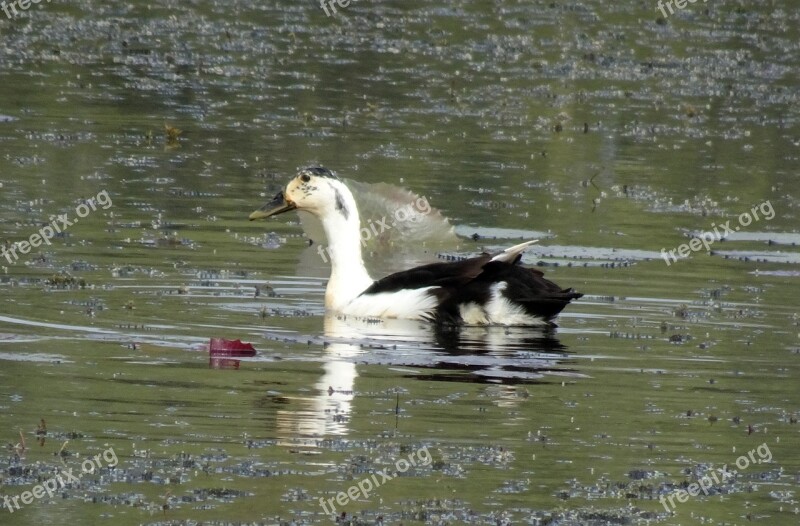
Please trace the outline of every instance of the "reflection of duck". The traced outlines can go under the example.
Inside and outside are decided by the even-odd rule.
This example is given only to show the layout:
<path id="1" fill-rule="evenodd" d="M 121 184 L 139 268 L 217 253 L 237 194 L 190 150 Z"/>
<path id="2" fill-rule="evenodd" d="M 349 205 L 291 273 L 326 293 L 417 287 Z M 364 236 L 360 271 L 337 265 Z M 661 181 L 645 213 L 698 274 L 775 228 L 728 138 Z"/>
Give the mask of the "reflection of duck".
<path id="1" fill-rule="evenodd" d="M 314 413 L 316 417 L 316 424 L 311 424 L 318 435 L 327 434 L 343 435 L 347 434 L 349 421 L 351 413 L 355 387 L 355 381 L 358 375 L 353 358 L 359 352 L 348 345 L 332 344 L 326 348 L 326 359 L 323 365 L 323 375 L 315 384 L 316 395 L 314 399 Z"/>
<path id="2" fill-rule="evenodd" d="M 359 348 L 348 343 L 333 342 L 325 346 L 324 361 L 322 365 L 322 374 L 309 391 L 308 395 L 292 398 L 294 405 L 286 409 L 280 409 L 275 413 L 279 430 L 280 444 L 294 445 L 297 437 L 323 437 L 333 435 L 342 436 L 348 434 L 355 392 L 355 383 L 358 376 L 355 361 L 357 356 L 363 352 Z M 328 325 L 326 320 L 326 334 Z"/>
<path id="3" fill-rule="evenodd" d="M 346 342 L 344 337 L 341 341 L 333 341 L 325 345 L 325 352 L 322 376 L 314 383 L 313 396 L 300 398 L 303 409 L 294 408 L 290 411 L 277 411 L 281 430 L 289 433 L 284 436 L 294 439 L 298 435 L 302 436 L 321 437 L 332 435 L 348 435 L 356 380 L 358 376 L 355 360 L 363 351 L 358 346 Z M 326 316 L 325 323 L 325 335 L 337 333 L 336 329 L 330 326 L 331 321 Z"/>
<path id="4" fill-rule="evenodd" d="M 349 434 L 357 392 L 358 364 L 380 364 L 393 367 L 395 372 L 404 372 L 414 379 L 426 380 L 486 383 L 504 389 L 516 384 L 537 384 L 548 376 L 583 376 L 563 366 L 568 353 L 550 329 L 486 327 L 442 327 L 419 321 L 398 319 L 380 320 L 337 315 L 328 313 L 324 321 L 324 349 L 322 374 L 307 395 L 291 400 L 295 403 L 289 408 L 279 408 L 276 413 L 281 443 L 294 444 L 298 436 L 307 437 L 342 436 Z M 520 389 L 498 394 L 504 406 L 515 405 L 525 398 L 527 391 Z M 308 336 L 297 335 L 298 341 L 309 342 Z M 267 405 L 276 404 L 275 396 L 269 396 Z M 280 340 L 287 340 L 287 332 L 280 332 Z"/>
<path id="5" fill-rule="evenodd" d="M 514 333 L 500 327 L 469 327 L 437 326 L 435 332 L 436 343 L 449 354 L 454 355 L 493 353 L 499 355 L 509 356 L 520 351 L 528 352 L 532 351 L 543 354 L 555 354 L 562 358 L 567 349 L 555 336 L 555 330 L 549 327 L 542 328 L 540 332 L 521 331 Z"/>
<path id="6" fill-rule="evenodd" d="M 431 264 L 391 275 L 374 282 L 364 266 L 361 254 L 361 223 L 353 194 L 333 173 L 323 167 L 310 167 L 302 170 L 274 200 L 250 215 L 250 220 L 268 217 L 292 210 L 308 211 L 320 220 L 330 245 L 326 251 L 331 261 L 331 276 L 326 290 L 325 303 L 327 309 L 349 315 L 383 318 L 401 318 L 471 325 L 549 325 L 569 302 L 582 296 L 571 289 L 562 289 L 544 278 L 541 272 L 519 266 L 521 254 L 533 241 L 517 245 L 495 255 L 484 254 L 477 257 L 455 262 Z"/>
<path id="7" fill-rule="evenodd" d="M 419 321 L 398 319 L 380 320 L 330 314 L 325 317 L 325 334 L 326 350 L 341 358 L 345 352 L 352 353 L 349 358 L 360 363 L 411 367 L 419 371 L 411 374 L 412 378 L 472 382 L 499 382 L 511 384 L 535 382 L 547 375 L 579 377 L 579 373 L 564 367 L 563 362 L 569 354 L 566 348 L 557 338 L 553 329 L 544 327 L 534 331 L 529 328 L 519 328 L 433 325 Z M 418 370 L 430 370 L 430 374 L 423 374 Z"/>

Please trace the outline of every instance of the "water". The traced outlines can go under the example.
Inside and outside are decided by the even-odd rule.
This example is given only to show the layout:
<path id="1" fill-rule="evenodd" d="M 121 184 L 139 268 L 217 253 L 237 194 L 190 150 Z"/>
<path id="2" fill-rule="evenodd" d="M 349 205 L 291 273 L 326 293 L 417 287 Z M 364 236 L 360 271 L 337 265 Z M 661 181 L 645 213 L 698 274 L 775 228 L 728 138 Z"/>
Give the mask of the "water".
<path id="1" fill-rule="evenodd" d="M 798 13 L 789 2 L 694 3 L 663 20 L 653 5 L 588 1 L 563 3 L 357 2 L 330 19 L 316 3 L 40 3 L 15 20 L 0 19 L 0 240 L 22 242 L 61 213 L 76 218 L 76 206 L 106 190 L 114 205 L 90 212 L 53 241 L 0 268 L 0 431 L 5 448 L 0 496 L 14 497 L 99 454 L 97 473 L 0 516 L 1 524 L 328 523 L 320 503 L 426 447 L 432 462 L 414 467 L 336 510 L 355 523 L 384 523 L 673 524 L 797 524 L 799 508 L 798 266 Z M 246 217 L 284 185 L 296 167 L 318 161 L 360 184 L 361 198 L 382 202 L 390 184 L 423 196 L 454 225 L 455 239 L 444 228 L 375 240 L 365 258 L 374 277 L 416 264 L 498 249 L 531 237 L 542 240 L 524 257 L 554 281 L 587 294 L 564 312 L 554 333 L 498 328 L 445 331 L 418 323 L 360 321 L 325 317 L 321 302 L 328 268 L 304 237 L 296 216 L 251 224 Z M 728 221 L 740 231 L 667 266 L 661 255 Z M 210 360 L 206 345 L 210 337 L 242 338 L 260 351 L 253 359 Z M 739 473 L 680 503 L 672 492 L 738 461 Z M 739 216 L 768 201 L 776 213 L 743 226 Z"/>

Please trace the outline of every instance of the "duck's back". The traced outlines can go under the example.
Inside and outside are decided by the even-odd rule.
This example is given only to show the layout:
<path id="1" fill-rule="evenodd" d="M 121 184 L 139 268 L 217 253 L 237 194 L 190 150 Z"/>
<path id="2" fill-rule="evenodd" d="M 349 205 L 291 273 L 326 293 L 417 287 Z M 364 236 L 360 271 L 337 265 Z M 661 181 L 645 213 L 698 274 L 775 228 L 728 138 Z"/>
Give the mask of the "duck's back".
<path id="1" fill-rule="evenodd" d="M 494 260 L 488 253 L 477 257 L 450 263 L 435 263 L 393 274 L 375 282 L 346 307 L 345 314 L 364 316 L 408 318 L 452 324 L 483 325 L 553 325 L 552 321 L 569 302 L 583 295 L 570 289 L 562 289 L 544 277 L 541 271 L 520 266 L 518 257 L 513 263 Z"/>

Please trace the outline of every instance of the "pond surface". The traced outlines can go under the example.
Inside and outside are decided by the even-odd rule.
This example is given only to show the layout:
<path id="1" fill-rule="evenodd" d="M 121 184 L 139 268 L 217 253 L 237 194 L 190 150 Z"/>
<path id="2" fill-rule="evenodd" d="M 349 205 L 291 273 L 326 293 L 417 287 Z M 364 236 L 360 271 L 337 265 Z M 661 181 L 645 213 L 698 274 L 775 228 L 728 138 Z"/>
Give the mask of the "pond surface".
<path id="1" fill-rule="evenodd" d="M 373 524 L 797 524 L 800 519 L 800 320 L 799 316 L 800 13 L 790 1 L 692 3 L 664 19 L 653 3 L 581 1 L 485 2 L 359 1 L 329 17 L 316 2 L 41 2 L 0 24 L 0 243 L 10 250 L 64 214 L 75 220 L 48 244 L 0 261 L 0 437 L 5 447 L 0 475 L 2 507 L 1 524 L 267 524 L 334 523 Z M 324 313 L 323 295 L 328 269 L 294 214 L 251 224 L 247 216 L 310 163 L 321 163 L 354 182 L 365 223 L 422 195 L 437 210 L 423 229 L 391 232 L 370 244 L 364 260 L 375 277 L 413 265 L 456 258 L 539 238 L 524 258 L 554 281 L 586 294 L 563 313 L 556 331 L 491 328 L 441 330 L 424 324 L 341 319 Z M 207 343 L 212 336 L 244 340 L 259 349 L 254 358 L 210 359 Z M 67 481 L 49 496 L 35 490 L 58 475 Z M 694 237 L 711 245 L 689 250 Z"/>

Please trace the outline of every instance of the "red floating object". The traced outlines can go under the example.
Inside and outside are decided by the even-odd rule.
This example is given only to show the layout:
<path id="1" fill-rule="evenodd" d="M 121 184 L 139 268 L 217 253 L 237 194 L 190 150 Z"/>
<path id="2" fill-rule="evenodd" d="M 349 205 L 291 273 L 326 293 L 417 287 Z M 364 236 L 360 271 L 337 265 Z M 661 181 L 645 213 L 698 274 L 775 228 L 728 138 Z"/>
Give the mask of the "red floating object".
<path id="1" fill-rule="evenodd" d="M 256 350 L 251 343 L 243 343 L 240 339 L 234 340 L 229 340 L 222 338 L 211 338 L 209 347 L 211 356 L 224 356 L 247 357 L 251 357 L 256 355 Z"/>

